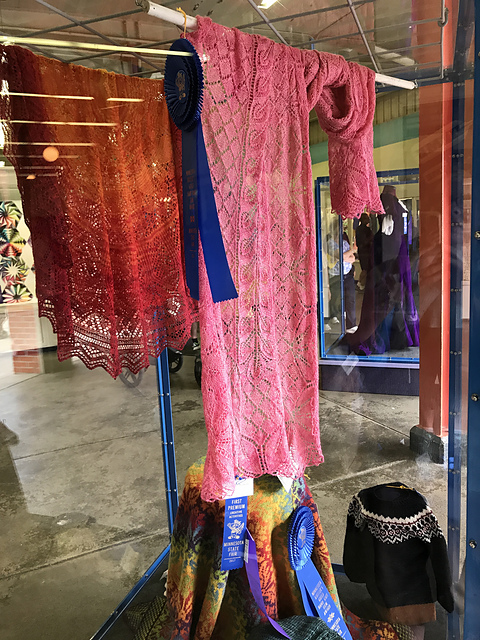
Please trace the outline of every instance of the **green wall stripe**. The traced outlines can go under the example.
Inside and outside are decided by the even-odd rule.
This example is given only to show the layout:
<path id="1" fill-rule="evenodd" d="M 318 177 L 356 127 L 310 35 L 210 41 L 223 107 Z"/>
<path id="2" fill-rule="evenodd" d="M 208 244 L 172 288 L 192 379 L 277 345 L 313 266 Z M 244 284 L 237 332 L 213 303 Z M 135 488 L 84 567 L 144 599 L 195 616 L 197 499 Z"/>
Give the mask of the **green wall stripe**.
<path id="1" fill-rule="evenodd" d="M 403 141 L 418 138 L 419 134 L 419 113 L 414 113 L 403 117 L 399 118 L 374 126 L 374 147 L 377 148 Z M 328 142 L 324 142 L 310 146 L 310 151 L 313 165 L 328 160 Z"/>
<path id="2" fill-rule="evenodd" d="M 320 163 L 328 160 L 328 146 L 327 148 L 328 143 L 326 142 L 327 141 L 310 146 L 310 152 L 311 156 L 312 164 Z"/>

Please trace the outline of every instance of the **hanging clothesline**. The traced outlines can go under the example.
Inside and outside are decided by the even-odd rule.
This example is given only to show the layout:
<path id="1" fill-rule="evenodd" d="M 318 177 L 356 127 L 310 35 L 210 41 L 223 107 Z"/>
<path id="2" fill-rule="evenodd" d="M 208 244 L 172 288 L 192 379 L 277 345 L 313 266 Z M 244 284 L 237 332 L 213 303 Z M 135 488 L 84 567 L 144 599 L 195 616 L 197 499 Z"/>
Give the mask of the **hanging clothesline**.
<path id="1" fill-rule="evenodd" d="M 185 27 L 189 31 L 194 31 L 197 27 L 197 18 L 190 16 L 185 16 L 180 12 L 171 9 L 147 0 L 136 0 L 136 4 L 142 8 L 147 13 L 157 18 L 176 25 L 180 27 Z M 411 90 L 417 87 L 415 82 L 389 76 L 383 74 L 375 73 L 375 82 L 387 85 Z"/>

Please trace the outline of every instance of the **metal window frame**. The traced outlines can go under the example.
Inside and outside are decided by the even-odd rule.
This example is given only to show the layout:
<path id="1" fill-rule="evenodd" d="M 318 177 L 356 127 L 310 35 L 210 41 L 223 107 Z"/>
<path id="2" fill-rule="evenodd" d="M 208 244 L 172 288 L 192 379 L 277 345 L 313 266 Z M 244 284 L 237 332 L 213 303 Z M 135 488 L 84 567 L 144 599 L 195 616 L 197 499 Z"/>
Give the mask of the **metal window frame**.
<path id="1" fill-rule="evenodd" d="M 476 366 L 469 366 L 468 401 L 467 497 L 467 519 L 465 571 L 465 593 L 464 640 L 476 640 L 480 637 L 479 624 L 480 578 L 480 472 L 479 468 L 480 452 L 480 401 L 480 368 Z M 480 243 L 480 158 L 479 154 L 480 144 L 480 0 L 470 0 L 474 2 L 475 14 L 475 49 L 474 92 L 473 152 L 472 183 L 471 240 L 469 355 L 470 365 L 477 362 L 480 357 L 480 334 L 478 330 L 480 323 Z"/>
<path id="2" fill-rule="evenodd" d="M 450 286 L 449 405 L 448 436 L 448 501 L 447 505 L 448 527 L 448 552 L 453 582 L 458 582 L 460 575 L 462 484 L 462 403 L 463 297 L 462 283 L 463 279 L 464 213 L 464 158 L 465 136 L 465 80 L 463 76 L 473 35 L 474 3 L 470 0 L 460 0 L 458 12 L 455 51 L 453 66 L 452 109 L 451 184 L 451 195 Z M 457 640 L 461 638 L 461 630 L 459 609 L 457 604 L 454 611 L 448 618 L 448 638 Z"/>
<path id="3" fill-rule="evenodd" d="M 321 184 L 318 178 L 315 182 L 315 217 L 316 233 L 317 255 L 317 284 L 318 306 L 318 312 L 319 324 L 318 335 L 320 351 L 320 358 L 325 358 L 325 330 L 323 288 L 323 250 L 321 224 Z"/>
<path id="4" fill-rule="evenodd" d="M 419 369 L 419 358 L 411 357 L 392 357 L 381 355 L 371 355 L 367 356 L 355 355 L 356 362 L 358 360 L 359 366 L 372 367 L 377 367 L 383 364 L 385 367 Z M 387 184 L 395 185 L 418 184 L 419 168 L 412 168 L 410 169 L 388 170 L 376 172 L 379 186 Z M 345 330 L 343 328 L 337 340 L 329 347 L 325 349 L 325 333 L 324 331 L 325 321 L 322 315 L 319 319 L 319 330 L 321 338 L 320 344 L 321 348 L 320 353 L 321 365 L 337 364 L 345 361 L 347 356 L 338 354 L 330 353 L 330 352 L 344 336 Z M 317 234 L 317 243 L 321 241 L 321 189 L 322 185 L 329 185 L 329 176 L 322 176 L 315 179 L 315 203 Z M 402 176 L 417 176 L 416 179 L 399 182 L 388 182 L 382 183 L 380 179 L 391 177 L 399 177 Z M 323 283 L 321 255 L 322 250 L 321 247 L 316 249 L 319 256 L 318 264 L 319 281 Z M 344 296 L 343 277 L 342 278 L 342 305 Z M 323 297 L 322 296 L 321 309 L 323 315 Z M 319 287 L 319 294 L 321 290 Z"/>

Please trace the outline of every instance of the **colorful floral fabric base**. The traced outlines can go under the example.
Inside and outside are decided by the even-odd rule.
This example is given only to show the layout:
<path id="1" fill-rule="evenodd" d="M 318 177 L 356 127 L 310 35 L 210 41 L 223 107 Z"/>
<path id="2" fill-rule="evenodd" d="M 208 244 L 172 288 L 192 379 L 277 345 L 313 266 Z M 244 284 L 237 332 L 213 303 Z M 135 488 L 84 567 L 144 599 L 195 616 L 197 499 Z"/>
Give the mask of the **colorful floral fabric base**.
<path id="1" fill-rule="evenodd" d="M 220 571 L 225 501 L 205 502 L 200 497 L 205 459 L 201 459 L 188 470 L 172 536 L 167 586 L 167 601 L 170 613 L 163 611 L 149 627 L 148 636 L 143 632 L 140 640 L 244 640 L 256 625 L 265 621 L 252 596 L 244 567 L 227 572 Z M 332 566 L 315 503 L 303 477 L 295 481 L 288 495 L 277 477 L 265 475 L 255 480 L 255 494 L 249 497 L 247 525 L 256 543 L 261 584 L 267 612 L 274 619 L 283 619 L 295 615 L 304 615 L 301 595 L 296 578 L 288 560 L 287 535 L 290 515 L 299 505 L 307 505 L 312 511 L 315 523 L 315 542 L 312 559 L 335 602 L 339 602 Z M 343 607 L 343 612 L 353 640 L 400 640 L 400 636 L 390 624 L 376 621 L 363 621 Z"/>

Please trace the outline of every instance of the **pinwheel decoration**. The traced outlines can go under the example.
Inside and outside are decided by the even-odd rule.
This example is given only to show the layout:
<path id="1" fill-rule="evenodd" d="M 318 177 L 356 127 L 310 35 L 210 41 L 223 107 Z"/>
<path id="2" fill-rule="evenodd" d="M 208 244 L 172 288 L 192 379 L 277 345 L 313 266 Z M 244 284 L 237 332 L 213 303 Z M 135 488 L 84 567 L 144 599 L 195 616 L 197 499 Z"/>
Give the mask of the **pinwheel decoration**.
<path id="1" fill-rule="evenodd" d="M 23 259 L 14 257 L 0 258 L 0 276 L 3 280 L 6 286 L 8 286 L 24 282 L 28 273 L 29 268 Z"/>
<path id="2" fill-rule="evenodd" d="M 18 257 L 21 253 L 26 242 L 15 228 L 4 228 L 0 230 L 0 255 L 4 257 Z"/>
<path id="3" fill-rule="evenodd" d="M 0 228 L 16 229 L 20 220 L 22 216 L 21 212 L 14 202 L 10 201 L 2 201 L 0 204 Z"/>
<path id="4" fill-rule="evenodd" d="M 6 287 L 2 293 L 3 302 L 9 304 L 27 302 L 32 299 L 32 294 L 25 285 L 21 284 L 17 284 Z"/>

